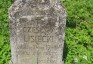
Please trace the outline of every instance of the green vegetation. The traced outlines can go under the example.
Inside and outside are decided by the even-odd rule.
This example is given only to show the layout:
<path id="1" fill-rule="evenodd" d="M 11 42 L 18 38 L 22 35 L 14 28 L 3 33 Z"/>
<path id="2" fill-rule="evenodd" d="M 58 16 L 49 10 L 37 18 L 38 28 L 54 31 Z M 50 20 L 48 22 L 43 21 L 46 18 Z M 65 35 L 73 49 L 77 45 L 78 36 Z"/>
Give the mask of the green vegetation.
<path id="1" fill-rule="evenodd" d="M 67 26 L 66 33 L 65 44 L 65 48 L 64 52 L 65 50 L 64 56 L 65 64 L 92 64 L 93 62 L 93 48 L 92 50 L 93 46 L 93 0 L 64 0 L 63 2 L 67 11 Z"/>
<path id="2" fill-rule="evenodd" d="M 62 1 L 66 9 L 67 13 L 67 23 L 66 34 L 65 41 L 64 56 L 65 64 L 92 64 L 93 62 L 93 48 L 92 50 L 93 46 L 93 24 L 92 26 L 93 22 L 93 0 L 61 0 L 61 3 Z M 10 59 L 10 51 L 9 36 L 9 26 L 8 13 L 8 9 L 12 3 L 13 0 L 0 0 L 0 64 L 8 64 Z"/>
<path id="3" fill-rule="evenodd" d="M 0 0 L 0 64 L 9 64 L 10 56 L 10 48 L 9 44 L 10 46 L 9 41 L 9 30 L 8 25 L 9 27 L 8 23 L 9 25 L 8 18 L 8 9 L 11 4 L 11 1 L 9 0 Z"/>

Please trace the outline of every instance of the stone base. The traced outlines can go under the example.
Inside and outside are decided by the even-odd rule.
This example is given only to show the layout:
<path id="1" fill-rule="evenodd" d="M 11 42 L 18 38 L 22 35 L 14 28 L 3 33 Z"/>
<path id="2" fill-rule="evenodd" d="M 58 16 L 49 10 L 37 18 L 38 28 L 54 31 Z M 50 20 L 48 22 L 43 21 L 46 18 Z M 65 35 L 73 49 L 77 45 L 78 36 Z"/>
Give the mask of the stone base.
<path id="1" fill-rule="evenodd" d="M 13 64 L 11 60 L 10 59 L 9 64 Z M 64 64 L 64 61 L 62 61 L 62 64 Z"/>
<path id="2" fill-rule="evenodd" d="M 62 61 L 62 64 L 64 64 L 64 61 Z"/>

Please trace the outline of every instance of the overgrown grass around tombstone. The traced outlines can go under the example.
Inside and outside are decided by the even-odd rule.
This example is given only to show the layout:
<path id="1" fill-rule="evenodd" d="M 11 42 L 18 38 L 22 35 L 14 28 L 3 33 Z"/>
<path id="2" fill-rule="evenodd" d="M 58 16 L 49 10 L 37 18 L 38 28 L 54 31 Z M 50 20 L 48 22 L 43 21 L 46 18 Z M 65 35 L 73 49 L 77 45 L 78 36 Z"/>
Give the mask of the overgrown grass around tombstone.
<path id="1" fill-rule="evenodd" d="M 65 0 L 61 0 L 61 2 L 63 1 L 63 3 L 67 11 L 67 26 L 66 30 L 65 45 L 65 49 L 64 49 L 65 51 L 64 56 L 65 64 L 92 64 L 93 62 L 93 0 Z M 8 64 L 8 63 L 10 59 L 10 51 L 9 36 L 9 29 L 8 25 L 9 27 L 8 16 L 8 8 L 10 7 L 11 3 L 14 0 L 0 0 L 0 64 Z"/>
<path id="2" fill-rule="evenodd" d="M 9 25 L 8 18 L 8 8 L 9 8 L 11 4 L 11 0 L 0 0 L 0 64 L 9 64 L 10 56 L 10 50 L 9 37 L 9 30 L 8 25 L 9 27 L 8 23 Z"/>
<path id="3" fill-rule="evenodd" d="M 66 36 L 65 40 L 66 50 L 65 48 L 66 53 L 64 53 L 65 64 L 92 64 L 93 62 L 93 0 L 65 0 L 61 0 L 61 2 L 63 1 L 64 4 L 67 11 L 67 23 Z"/>

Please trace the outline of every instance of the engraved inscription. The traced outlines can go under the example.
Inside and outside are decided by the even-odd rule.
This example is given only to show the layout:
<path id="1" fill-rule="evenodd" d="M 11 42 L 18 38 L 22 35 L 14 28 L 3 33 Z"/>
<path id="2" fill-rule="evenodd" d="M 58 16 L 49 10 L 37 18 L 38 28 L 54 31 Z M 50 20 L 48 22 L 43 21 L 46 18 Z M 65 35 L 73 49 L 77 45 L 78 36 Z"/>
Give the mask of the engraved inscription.
<path id="1" fill-rule="evenodd" d="M 53 36 L 34 36 L 24 35 L 24 42 L 53 42 Z"/>
<path id="2" fill-rule="evenodd" d="M 41 23 L 44 23 L 44 20 L 43 22 L 41 17 L 37 17 L 37 18 L 34 19 L 33 17 L 32 20 L 29 20 L 28 18 L 27 22 L 23 23 L 25 24 L 23 27 L 24 43 L 25 42 L 53 42 L 54 35 L 53 37 L 53 35 L 49 35 L 49 31 L 51 33 L 53 32 L 53 29 L 51 26 L 47 27 L 48 26 L 43 26 L 43 29 L 39 27 Z M 52 22 L 51 20 L 50 22 Z M 21 19 L 22 21 L 22 18 Z M 41 18 L 41 19 L 40 20 L 40 18 Z M 37 22 L 37 20 L 38 20 L 38 21 Z M 51 28 L 52 28 L 52 29 L 51 29 Z M 50 29 L 50 30 L 49 30 L 49 29 Z"/>

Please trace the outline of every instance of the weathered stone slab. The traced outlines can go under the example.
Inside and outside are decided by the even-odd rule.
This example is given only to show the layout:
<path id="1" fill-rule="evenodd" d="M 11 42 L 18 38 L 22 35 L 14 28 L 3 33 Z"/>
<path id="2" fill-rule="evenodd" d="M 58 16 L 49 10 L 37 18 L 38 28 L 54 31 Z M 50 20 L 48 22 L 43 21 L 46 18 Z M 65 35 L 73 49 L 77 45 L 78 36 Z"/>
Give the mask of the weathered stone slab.
<path id="1" fill-rule="evenodd" d="M 63 57 L 62 59 L 63 53 L 64 39 L 65 33 L 66 17 L 66 13 L 63 7 L 59 4 L 58 0 L 16 0 L 14 4 L 9 8 L 9 12 L 10 26 L 10 34 L 11 50 L 12 57 L 11 60 L 12 64 L 63 64 Z"/>

